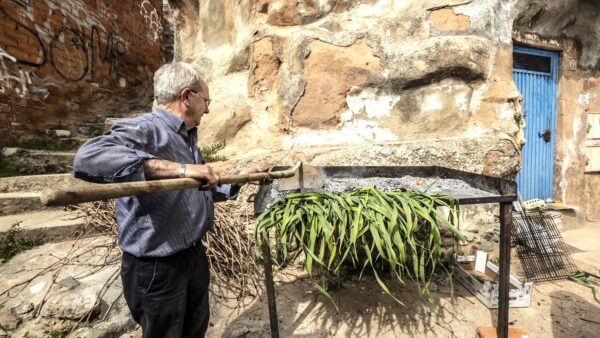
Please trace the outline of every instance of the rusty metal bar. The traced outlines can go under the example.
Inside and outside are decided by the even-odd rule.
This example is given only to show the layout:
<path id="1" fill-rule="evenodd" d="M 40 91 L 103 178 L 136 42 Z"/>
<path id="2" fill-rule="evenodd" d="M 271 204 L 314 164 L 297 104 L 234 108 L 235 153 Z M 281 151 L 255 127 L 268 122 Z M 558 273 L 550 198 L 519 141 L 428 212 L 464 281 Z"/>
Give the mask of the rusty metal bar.
<path id="1" fill-rule="evenodd" d="M 279 338 L 279 333 L 277 313 L 275 294 L 274 283 L 273 278 L 272 261 L 270 251 L 268 245 L 264 242 L 262 247 L 263 259 L 263 263 L 265 274 L 265 282 L 266 286 L 269 315 L 271 335 L 272 338 Z"/>
<path id="2" fill-rule="evenodd" d="M 510 268 L 510 240 L 512 221 L 512 203 L 501 202 L 500 205 L 500 243 L 499 266 L 499 273 L 500 277 L 499 290 L 498 315 L 497 327 L 496 328 L 498 338 L 508 338 L 509 306 L 509 290 Z"/>

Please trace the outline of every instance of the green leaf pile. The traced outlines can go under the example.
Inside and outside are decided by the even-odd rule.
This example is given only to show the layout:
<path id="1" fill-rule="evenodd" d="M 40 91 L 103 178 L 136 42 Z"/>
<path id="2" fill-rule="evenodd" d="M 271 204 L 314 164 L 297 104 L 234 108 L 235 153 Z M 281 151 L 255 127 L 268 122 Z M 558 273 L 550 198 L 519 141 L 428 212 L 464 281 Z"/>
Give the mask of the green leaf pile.
<path id="1" fill-rule="evenodd" d="M 382 277 L 385 272 L 403 284 L 406 277 L 416 281 L 421 294 L 426 294 L 434 272 L 440 268 L 451 277 L 451 271 L 441 264 L 442 236 L 440 232 L 440 225 L 447 228 L 457 240 L 463 240 L 458 228 L 458 201 L 452 197 L 415 192 L 397 191 L 383 192 L 373 188 L 365 188 L 339 195 L 328 193 L 292 193 L 261 214 L 256 221 L 255 236 L 258 255 L 262 246 L 267 244 L 274 253 L 274 261 L 281 266 L 289 264 L 301 250 L 305 256 L 304 267 L 312 280 L 315 270 L 321 278 L 313 285 L 328 297 L 326 276 L 333 273 L 339 280 L 342 264 L 350 264 L 362 274 L 367 268 L 371 271 L 383 291 L 401 303 L 398 299 L 391 294 Z M 447 214 L 436 207 L 447 207 Z"/>
<path id="2" fill-rule="evenodd" d="M 598 289 L 600 287 L 600 283 L 596 280 L 594 280 L 592 275 L 582 271 L 577 271 L 569 275 L 568 279 L 591 289 L 594 300 L 600 305 L 600 300 L 597 295 Z"/>

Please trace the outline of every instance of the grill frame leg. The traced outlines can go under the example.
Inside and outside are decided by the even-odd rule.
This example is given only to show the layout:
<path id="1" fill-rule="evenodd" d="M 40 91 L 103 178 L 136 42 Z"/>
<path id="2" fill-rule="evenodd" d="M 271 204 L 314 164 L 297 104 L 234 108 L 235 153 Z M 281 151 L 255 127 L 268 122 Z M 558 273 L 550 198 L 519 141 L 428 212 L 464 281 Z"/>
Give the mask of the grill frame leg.
<path id="1" fill-rule="evenodd" d="M 265 242 L 262 247 L 263 259 L 263 263 L 265 275 L 265 283 L 267 294 L 267 299 L 269 314 L 270 325 L 271 335 L 272 338 L 279 338 L 279 332 L 276 301 L 275 297 L 275 293 L 273 277 L 272 260 L 270 251 L 268 246 Z"/>
<path id="2" fill-rule="evenodd" d="M 496 330 L 498 338 L 508 338 L 509 308 L 509 294 L 510 272 L 510 259 L 511 241 L 510 239 L 512 223 L 512 203 L 508 202 L 502 202 L 500 205 L 500 232 L 499 267 L 500 282 L 499 287 L 498 317 Z"/>

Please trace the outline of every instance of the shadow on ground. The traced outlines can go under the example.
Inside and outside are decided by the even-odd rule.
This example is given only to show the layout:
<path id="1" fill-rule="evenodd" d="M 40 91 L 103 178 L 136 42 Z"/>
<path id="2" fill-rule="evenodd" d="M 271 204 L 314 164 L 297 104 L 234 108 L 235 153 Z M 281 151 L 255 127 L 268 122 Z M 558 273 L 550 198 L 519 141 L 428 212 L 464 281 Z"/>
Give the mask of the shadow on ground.
<path id="1" fill-rule="evenodd" d="M 280 336 L 285 337 L 323 337 L 327 336 L 354 337 L 411 336 L 430 332 L 431 336 L 460 337 L 454 331 L 453 325 L 464 319 L 452 312 L 450 293 L 450 287 L 434 283 L 430 297 L 420 295 L 416 285 L 411 282 L 404 286 L 396 285 L 388 285 L 395 296 L 405 304 L 399 304 L 383 292 L 373 278 L 363 276 L 361 281 L 353 280 L 345 281 L 342 288 L 331 292 L 332 299 L 339 305 L 339 312 L 328 297 L 322 295 L 312 287 L 310 280 L 306 278 L 276 285 Z M 263 337 L 270 336 L 268 312 L 263 295 L 262 302 L 256 302 L 239 315 L 224 328 L 222 337 Z"/>
<path id="2" fill-rule="evenodd" d="M 581 296 L 565 290 L 551 292 L 550 296 L 552 300 L 551 305 L 552 331 L 554 337 L 562 337 L 595 338 L 600 336 L 600 305 L 594 300 L 591 289 L 589 292 L 589 297 L 585 298 Z"/>

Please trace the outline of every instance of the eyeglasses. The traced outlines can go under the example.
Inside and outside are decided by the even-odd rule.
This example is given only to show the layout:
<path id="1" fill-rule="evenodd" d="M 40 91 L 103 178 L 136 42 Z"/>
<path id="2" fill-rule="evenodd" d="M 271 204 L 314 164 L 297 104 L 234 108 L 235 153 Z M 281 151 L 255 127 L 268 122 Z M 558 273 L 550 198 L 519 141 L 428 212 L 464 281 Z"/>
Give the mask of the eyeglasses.
<path id="1" fill-rule="evenodd" d="M 208 99 L 201 95 L 201 96 L 203 99 L 206 106 L 206 107 L 210 107 L 209 106 L 211 102 L 211 99 Z M 194 94 L 194 96 L 198 95 L 198 91 L 197 91 L 190 89 L 190 92 Z"/>

